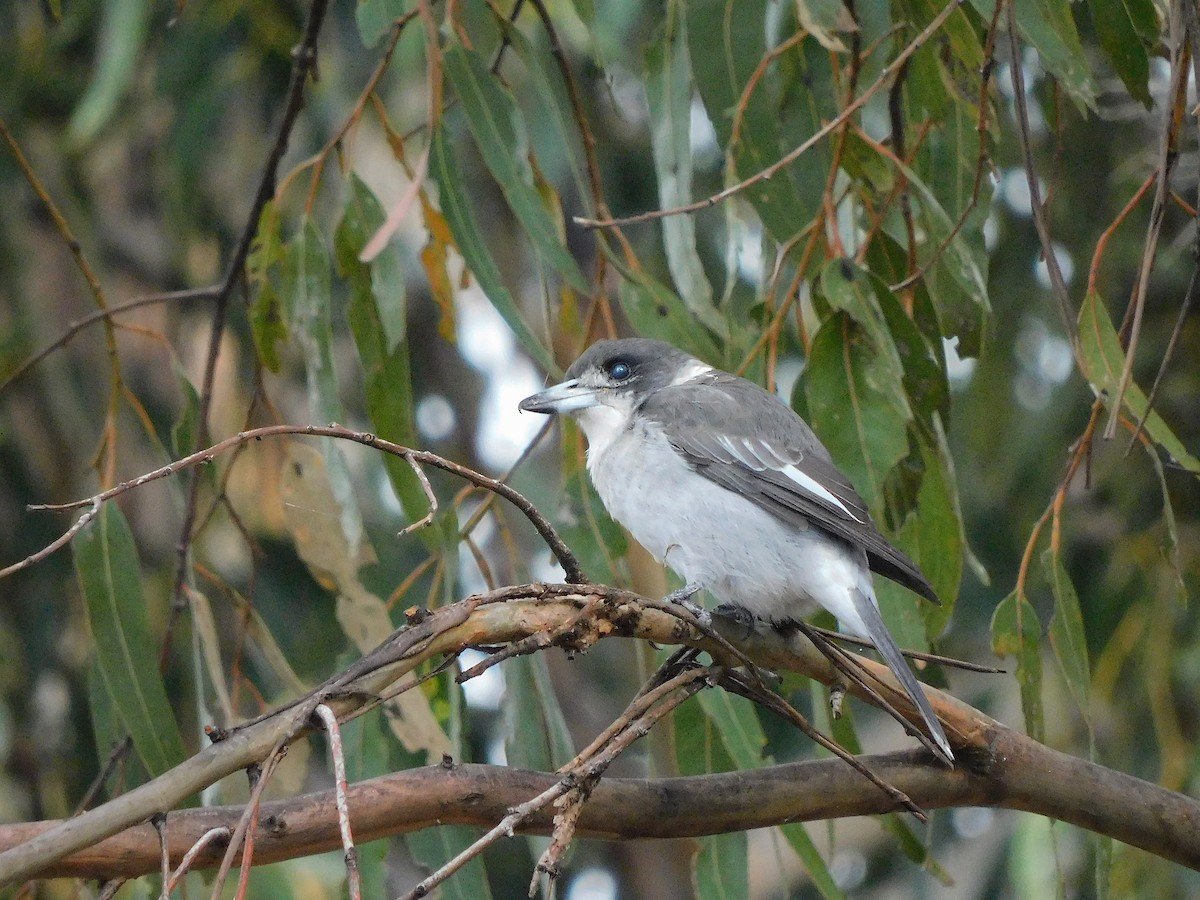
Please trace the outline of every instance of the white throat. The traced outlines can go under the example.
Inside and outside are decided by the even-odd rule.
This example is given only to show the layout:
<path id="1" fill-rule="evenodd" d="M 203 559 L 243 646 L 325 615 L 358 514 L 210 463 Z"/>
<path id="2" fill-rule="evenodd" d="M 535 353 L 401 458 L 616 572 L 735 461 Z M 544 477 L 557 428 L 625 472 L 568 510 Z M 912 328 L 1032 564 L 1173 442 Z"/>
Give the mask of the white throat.
<path id="1" fill-rule="evenodd" d="M 616 402 L 611 401 L 583 409 L 576 413 L 576 418 L 588 441 L 588 453 L 589 463 L 601 456 L 620 435 L 629 428 L 633 413 L 632 404 L 623 399 Z"/>

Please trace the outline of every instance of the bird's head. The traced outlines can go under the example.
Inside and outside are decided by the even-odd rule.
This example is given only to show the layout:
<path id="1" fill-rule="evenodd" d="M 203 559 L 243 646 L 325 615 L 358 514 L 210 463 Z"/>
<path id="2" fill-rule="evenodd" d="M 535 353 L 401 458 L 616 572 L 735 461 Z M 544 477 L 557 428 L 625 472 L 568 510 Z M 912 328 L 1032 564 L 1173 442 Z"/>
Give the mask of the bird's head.
<path id="1" fill-rule="evenodd" d="M 588 348 L 569 368 L 562 382 L 521 401 L 519 408 L 523 411 L 551 414 L 574 414 L 598 407 L 608 407 L 626 416 L 651 393 L 712 369 L 668 343 L 650 339 L 633 338 L 599 341 Z"/>

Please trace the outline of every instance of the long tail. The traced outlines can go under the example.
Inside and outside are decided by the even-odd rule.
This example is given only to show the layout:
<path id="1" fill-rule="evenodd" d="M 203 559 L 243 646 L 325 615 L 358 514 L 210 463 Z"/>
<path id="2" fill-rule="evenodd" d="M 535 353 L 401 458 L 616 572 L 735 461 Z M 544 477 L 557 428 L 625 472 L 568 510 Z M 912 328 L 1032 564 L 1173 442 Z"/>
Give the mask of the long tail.
<path id="1" fill-rule="evenodd" d="M 894 639 L 886 627 L 876 603 L 861 591 L 855 588 L 852 592 L 854 605 L 867 629 L 869 637 L 887 665 L 895 675 L 920 712 L 929 736 L 944 755 L 945 761 L 952 765 L 954 757 L 945 733 L 920 684 L 913 674 Z"/>

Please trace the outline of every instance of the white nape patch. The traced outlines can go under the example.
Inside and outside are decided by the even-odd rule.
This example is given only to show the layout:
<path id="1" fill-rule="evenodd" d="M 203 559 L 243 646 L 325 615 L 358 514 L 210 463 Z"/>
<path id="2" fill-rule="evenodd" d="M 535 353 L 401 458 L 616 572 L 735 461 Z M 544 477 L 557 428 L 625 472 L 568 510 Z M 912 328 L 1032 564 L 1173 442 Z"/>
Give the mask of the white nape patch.
<path id="1" fill-rule="evenodd" d="M 841 509 L 849 517 L 862 525 L 863 520 L 854 515 L 836 496 L 814 479 L 798 469 L 793 465 L 789 465 L 780 470 L 780 471 L 804 490 L 813 495 L 821 498 Z"/>
<path id="2" fill-rule="evenodd" d="M 714 368 L 698 360 L 689 360 L 670 383 L 673 386 L 679 386 L 690 382 L 715 372 Z"/>

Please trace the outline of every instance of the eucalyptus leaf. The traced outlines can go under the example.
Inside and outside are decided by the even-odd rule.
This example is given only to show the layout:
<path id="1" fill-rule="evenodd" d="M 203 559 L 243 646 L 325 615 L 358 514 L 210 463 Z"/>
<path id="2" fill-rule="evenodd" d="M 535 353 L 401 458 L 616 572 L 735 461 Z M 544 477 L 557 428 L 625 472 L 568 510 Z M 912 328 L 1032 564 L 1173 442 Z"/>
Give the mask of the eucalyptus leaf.
<path id="1" fill-rule="evenodd" d="M 527 159 L 529 147 L 519 109 L 511 94 L 490 72 L 478 54 L 457 43 L 451 43 L 442 54 L 447 78 L 459 99 L 468 125 L 486 165 L 499 184 L 512 210 L 540 257 L 552 267 L 577 291 L 588 293 L 591 287 L 568 250 L 534 187 L 531 167 Z"/>
<path id="2" fill-rule="evenodd" d="M 133 83 L 149 29 L 150 18 L 154 7 L 150 0 L 111 0 L 101 6 L 102 18 L 97 41 L 97 57 L 89 86 L 72 114 L 68 128 L 69 141 L 78 148 L 92 141 L 117 112 L 122 99 Z"/>
<path id="3" fill-rule="evenodd" d="M 159 655 L 149 628 L 146 598 L 141 585 L 141 568 L 132 534 L 116 503 L 104 503 L 95 519 L 82 529 L 73 540 L 75 570 L 84 599 L 85 612 L 94 643 L 99 671 L 116 715 L 132 739 L 138 757 L 152 776 L 160 775 L 184 759 L 184 746 L 157 662 Z"/>
<path id="4" fill-rule="evenodd" d="M 881 489 L 888 473 L 908 452 L 908 425 L 912 414 L 897 376 L 896 365 L 872 340 L 868 331 L 845 313 L 836 313 L 823 323 L 813 340 L 804 378 L 810 424 L 871 509 L 878 514 L 882 501 Z"/>
<path id="5" fill-rule="evenodd" d="M 666 209 L 684 206 L 692 201 L 691 105 L 693 88 L 687 44 L 686 23 L 677 4 L 668 6 L 666 25 L 667 33 L 660 41 L 650 42 L 646 54 L 646 93 L 650 116 L 651 146 L 654 158 L 660 206 Z M 670 271 L 684 303 L 705 326 L 718 333 L 723 330 L 722 318 L 713 303 L 713 292 L 697 250 L 695 220 L 692 215 L 675 215 L 662 219 L 664 245 Z"/>
<path id="6" fill-rule="evenodd" d="M 563 374 L 551 354 L 534 334 L 525 321 L 514 299 L 506 287 L 481 231 L 464 187 L 465 181 L 454 152 L 451 139 L 446 136 L 446 116 L 435 132 L 430 155 L 430 171 L 438 186 L 440 207 L 460 252 L 471 272 L 497 311 L 515 334 L 522 348 L 544 371 L 556 378 Z"/>
<path id="7" fill-rule="evenodd" d="M 993 614 L 991 628 L 993 652 L 999 657 L 1013 656 L 1017 662 L 1016 678 L 1019 686 L 1028 736 L 1040 741 L 1044 739 L 1044 710 L 1041 696 L 1042 676 L 1040 652 L 1041 636 L 1041 624 L 1035 611 L 1024 596 L 1014 591 L 998 604 Z"/>
<path id="8" fill-rule="evenodd" d="M 1101 297 L 1096 292 L 1089 292 L 1080 310 L 1078 323 L 1079 327 L 1080 361 L 1085 375 L 1095 392 L 1105 396 L 1110 404 L 1115 396 L 1125 364 L 1125 354 Z M 1131 382 L 1123 394 L 1123 403 L 1131 418 L 1138 422 L 1145 416 L 1145 430 L 1155 442 L 1169 454 L 1176 464 L 1190 472 L 1200 474 L 1200 461 L 1190 453 L 1157 411 L 1151 411 L 1147 417 L 1148 400 L 1141 388 Z"/>

